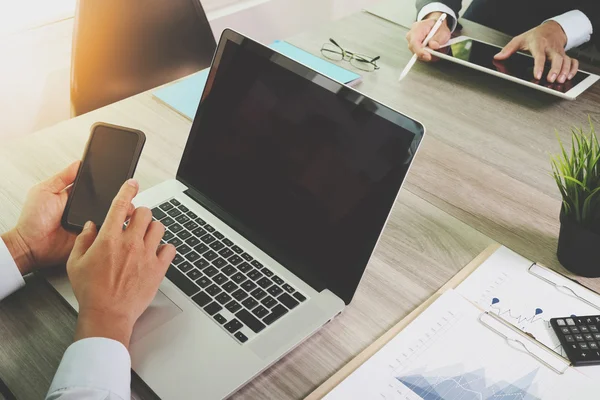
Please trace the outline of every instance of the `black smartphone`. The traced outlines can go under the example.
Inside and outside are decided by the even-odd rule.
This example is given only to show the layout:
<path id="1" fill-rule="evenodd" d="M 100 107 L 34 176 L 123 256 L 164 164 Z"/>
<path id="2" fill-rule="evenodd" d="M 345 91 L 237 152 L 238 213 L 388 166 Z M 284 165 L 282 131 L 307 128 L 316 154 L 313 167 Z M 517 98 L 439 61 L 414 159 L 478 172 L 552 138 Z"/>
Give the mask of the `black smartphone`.
<path id="1" fill-rule="evenodd" d="M 85 223 L 90 220 L 100 227 L 103 223 L 108 212 L 113 199 L 124 182 L 133 177 L 135 170 L 145 142 L 145 134 L 138 130 L 102 123 L 96 123 L 92 127 L 80 167 L 70 194 L 62 219 L 62 225 L 65 229 L 76 232 L 81 232 Z"/>

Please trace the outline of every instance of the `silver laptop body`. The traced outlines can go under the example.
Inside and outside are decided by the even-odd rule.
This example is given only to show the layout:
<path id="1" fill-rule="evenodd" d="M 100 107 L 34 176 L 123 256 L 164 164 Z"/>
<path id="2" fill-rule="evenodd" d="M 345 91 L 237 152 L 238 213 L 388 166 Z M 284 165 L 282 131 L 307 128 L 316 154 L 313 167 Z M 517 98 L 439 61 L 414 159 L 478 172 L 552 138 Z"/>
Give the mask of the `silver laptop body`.
<path id="1" fill-rule="evenodd" d="M 153 303 L 136 324 L 130 348 L 133 370 L 163 399 L 220 399 L 229 396 L 335 318 L 351 300 L 382 231 L 425 131 L 421 124 L 262 45 L 228 29 L 221 38 L 176 179 L 166 181 L 137 195 L 135 206 L 147 206 L 167 226 L 169 242 L 175 239 L 180 251 Z M 78 306 L 65 274 L 49 277 L 50 283 L 76 311 Z M 292 183 L 254 179 L 258 176 L 289 177 Z M 265 132 L 275 132 L 287 123 L 286 135 L 261 136 Z M 246 204 L 251 202 L 262 219 L 254 219 Z M 225 182 L 239 189 L 239 202 L 232 190 Z M 293 139 L 279 143 L 280 136 Z"/>

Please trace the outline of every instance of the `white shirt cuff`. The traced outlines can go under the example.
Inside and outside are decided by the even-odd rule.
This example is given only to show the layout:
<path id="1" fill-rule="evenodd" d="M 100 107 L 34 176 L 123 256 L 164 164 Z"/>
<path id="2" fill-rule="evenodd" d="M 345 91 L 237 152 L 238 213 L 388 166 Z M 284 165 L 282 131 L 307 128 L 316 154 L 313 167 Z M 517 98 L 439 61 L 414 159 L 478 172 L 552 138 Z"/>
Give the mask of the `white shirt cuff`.
<path id="1" fill-rule="evenodd" d="M 429 14 L 433 12 L 441 12 L 446 13 L 451 20 L 449 25 L 451 33 L 455 31 L 457 24 L 457 17 L 453 10 L 445 4 L 437 2 L 433 2 L 428 4 L 422 8 L 419 12 L 417 16 L 417 21 L 421 21 L 423 19 Z"/>
<path id="2" fill-rule="evenodd" d="M 110 393 L 112 397 L 116 396 L 121 400 L 131 400 L 131 361 L 129 353 L 123 344 L 115 340 L 104 338 L 87 338 L 71 344 L 64 354 L 48 393 L 48 397 L 56 396 L 63 392 L 69 392 L 75 389 L 94 389 Z"/>
<path id="3" fill-rule="evenodd" d="M 8 296 L 20 288 L 24 286 L 25 282 L 17 266 L 3 240 L 0 239 L 0 300 Z"/>
<path id="4" fill-rule="evenodd" d="M 578 10 L 572 10 L 550 19 L 556 22 L 561 26 L 567 37 L 567 43 L 564 50 L 567 50 L 579 46 L 589 41 L 593 32 L 593 26 L 589 18 L 582 12 Z"/>

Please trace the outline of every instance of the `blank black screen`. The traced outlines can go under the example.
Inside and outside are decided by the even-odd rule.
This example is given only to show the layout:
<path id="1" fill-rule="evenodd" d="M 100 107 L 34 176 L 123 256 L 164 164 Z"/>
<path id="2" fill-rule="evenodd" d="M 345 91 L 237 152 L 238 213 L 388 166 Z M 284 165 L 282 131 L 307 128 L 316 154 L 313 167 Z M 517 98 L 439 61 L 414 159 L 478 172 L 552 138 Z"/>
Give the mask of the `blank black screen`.
<path id="1" fill-rule="evenodd" d="M 509 59 L 502 61 L 495 60 L 494 56 L 499 52 L 501 48 L 474 40 L 468 39 L 451 45 L 440 50 L 441 51 L 447 50 L 449 55 L 462 60 L 530 82 L 542 86 L 564 93 L 568 91 L 588 77 L 589 75 L 584 72 L 578 72 L 572 80 L 567 80 L 563 85 L 557 82 L 551 83 L 547 81 L 547 76 L 550 68 L 548 64 L 545 67 L 541 80 L 535 79 L 533 74 L 534 60 L 532 57 L 518 53 L 512 55 Z"/>
<path id="2" fill-rule="evenodd" d="M 227 42 L 218 68 L 198 110 L 178 175 L 189 186 L 214 202 L 217 215 L 307 282 L 319 282 L 349 302 L 356 288 L 406 174 L 422 133 L 420 125 L 374 102 L 346 89 L 336 93 L 312 81 L 322 78 L 311 72 L 304 76 L 280 65 L 286 60 L 280 55 L 264 56 L 233 42 Z M 399 126 L 398 122 L 411 126 L 411 130 Z"/>
<path id="3" fill-rule="evenodd" d="M 98 226 L 102 225 L 110 207 L 112 201 L 123 183 L 128 179 L 138 144 L 139 136 L 135 133 L 102 126 L 98 126 L 93 131 L 73 193 L 68 215 L 68 222 L 77 226 L 83 226 L 87 221 L 91 220 Z"/>

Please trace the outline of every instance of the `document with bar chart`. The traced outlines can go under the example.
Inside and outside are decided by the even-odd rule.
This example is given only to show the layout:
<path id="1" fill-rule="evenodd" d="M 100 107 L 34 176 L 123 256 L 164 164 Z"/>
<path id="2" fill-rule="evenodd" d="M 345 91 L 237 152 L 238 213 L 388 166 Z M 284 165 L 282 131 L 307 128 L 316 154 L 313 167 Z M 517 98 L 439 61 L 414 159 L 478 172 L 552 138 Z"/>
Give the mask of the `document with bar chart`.
<path id="1" fill-rule="evenodd" d="M 600 314 L 600 297 L 569 279 L 548 269 L 537 265 L 507 248 L 501 247 L 471 274 L 456 288 L 457 292 L 483 309 L 492 312 L 561 355 L 566 356 L 550 324 L 550 318 L 572 316 L 595 315 Z M 600 379 L 600 367 L 586 367 L 584 372 L 591 373 Z"/>
<path id="2" fill-rule="evenodd" d="M 422 313 L 410 324 L 328 394 L 326 400 L 371 399 L 408 400 L 574 400 L 594 398 L 598 392 L 591 379 L 572 368 L 567 368 L 561 375 L 517 346 L 511 346 L 507 340 L 479 321 L 483 312 L 452 289 L 444 294 Z M 510 328 L 506 328 L 517 335 L 523 335 Z M 545 349 L 547 355 L 557 358 Z"/>

